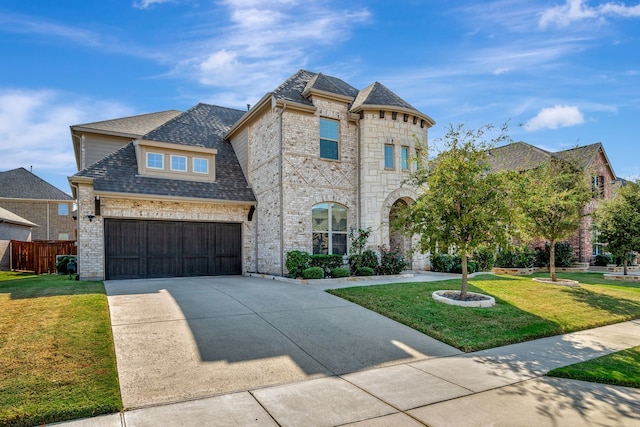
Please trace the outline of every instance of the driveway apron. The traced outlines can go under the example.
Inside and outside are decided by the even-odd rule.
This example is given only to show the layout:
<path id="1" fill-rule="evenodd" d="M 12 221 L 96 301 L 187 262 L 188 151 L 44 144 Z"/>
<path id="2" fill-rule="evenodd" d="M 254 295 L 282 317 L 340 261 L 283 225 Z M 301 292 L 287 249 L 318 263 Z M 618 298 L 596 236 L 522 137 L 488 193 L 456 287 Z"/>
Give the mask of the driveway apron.
<path id="1" fill-rule="evenodd" d="M 109 303 L 123 404 L 128 409 L 247 390 L 296 381 L 346 374 L 373 368 L 460 354 L 458 350 L 387 318 L 312 287 L 266 279 L 231 276 L 113 281 L 105 282 Z"/>

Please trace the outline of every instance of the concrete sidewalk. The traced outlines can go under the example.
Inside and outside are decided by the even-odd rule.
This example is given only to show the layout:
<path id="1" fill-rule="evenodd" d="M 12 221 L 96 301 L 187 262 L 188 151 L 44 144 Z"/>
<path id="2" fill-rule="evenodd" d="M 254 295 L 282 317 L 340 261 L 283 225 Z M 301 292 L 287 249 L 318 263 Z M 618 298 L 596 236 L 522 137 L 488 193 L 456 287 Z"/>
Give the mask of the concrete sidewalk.
<path id="1" fill-rule="evenodd" d="M 467 426 L 498 425 L 511 426 L 640 425 L 640 390 L 543 377 L 548 370 L 640 345 L 640 320 L 466 354 L 374 313 L 322 292 L 321 288 L 343 286 L 339 283 L 305 286 L 254 279 L 244 282 L 237 278 L 195 278 L 185 288 L 184 281 L 152 280 L 107 283 L 123 398 L 127 409 L 122 413 L 60 424 L 71 427 L 202 426 L 343 426 Z M 226 343 L 214 348 L 211 343 Z"/>
<path id="2" fill-rule="evenodd" d="M 640 426 L 640 390 L 569 380 L 543 377 L 548 370 L 640 345 L 640 320 L 624 323 L 462 355 L 431 359 L 246 391 L 175 403 L 142 408 L 117 414 L 64 423 L 67 427 L 85 427 L 200 426 L 337 426 L 341 425 L 360 426 L 572 426 L 582 425 L 605 426 Z"/>

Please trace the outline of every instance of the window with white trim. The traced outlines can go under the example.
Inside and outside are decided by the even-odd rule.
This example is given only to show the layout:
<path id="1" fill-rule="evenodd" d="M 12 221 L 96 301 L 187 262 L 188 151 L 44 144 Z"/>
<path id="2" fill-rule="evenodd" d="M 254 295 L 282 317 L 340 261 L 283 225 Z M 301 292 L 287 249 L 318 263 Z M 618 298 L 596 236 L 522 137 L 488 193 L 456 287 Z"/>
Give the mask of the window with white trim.
<path id="1" fill-rule="evenodd" d="M 193 161 L 193 172 L 196 173 L 201 173 L 206 174 L 209 172 L 208 169 L 208 159 L 200 158 L 194 158 Z"/>
<path id="2" fill-rule="evenodd" d="M 320 157 L 326 159 L 339 160 L 339 122 L 335 120 L 320 118 Z"/>
<path id="3" fill-rule="evenodd" d="M 172 155 L 170 156 L 171 166 L 171 170 L 176 171 L 181 171 L 186 172 L 187 170 L 187 158 L 184 156 Z"/>
<path id="4" fill-rule="evenodd" d="M 147 168 L 154 169 L 164 169 L 164 155 L 159 153 L 147 152 Z"/>
<path id="5" fill-rule="evenodd" d="M 347 208 L 343 205 L 327 202 L 312 206 L 312 226 L 313 254 L 338 254 L 343 255 L 347 253 Z"/>

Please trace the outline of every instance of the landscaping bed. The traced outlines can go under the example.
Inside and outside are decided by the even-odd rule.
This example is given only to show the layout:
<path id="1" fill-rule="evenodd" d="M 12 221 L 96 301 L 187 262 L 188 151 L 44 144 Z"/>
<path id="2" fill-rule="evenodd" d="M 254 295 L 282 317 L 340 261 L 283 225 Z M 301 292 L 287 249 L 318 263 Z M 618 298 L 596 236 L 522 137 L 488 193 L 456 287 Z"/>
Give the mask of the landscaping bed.
<path id="1" fill-rule="evenodd" d="M 496 299 L 496 306 L 491 308 L 469 308 L 438 303 L 432 299 L 432 292 L 439 290 L 460 288 L 460 279 L 421 283 L 404 283 L 336 289 L 329 292 L 377 312 L 467 352 L 489 348 L 611 324 L 633 319 L 640 318 L 640 284 L 605 280 L 601 273 L 566 274 L 557 277 L 579 281 L 581 287 L 551 286 L 532 281 L 532 276 L 525 277 L 481 275 L 469 280 L 469 291 L 490 295 Z"/>
<path id="2" fill-rule="evenodd" d="M 0 426 L 29 426 L 117 412 L 122 409 L 107 301 L 102 282 L 76 281 L 63 276 L 0 272 Z"/>

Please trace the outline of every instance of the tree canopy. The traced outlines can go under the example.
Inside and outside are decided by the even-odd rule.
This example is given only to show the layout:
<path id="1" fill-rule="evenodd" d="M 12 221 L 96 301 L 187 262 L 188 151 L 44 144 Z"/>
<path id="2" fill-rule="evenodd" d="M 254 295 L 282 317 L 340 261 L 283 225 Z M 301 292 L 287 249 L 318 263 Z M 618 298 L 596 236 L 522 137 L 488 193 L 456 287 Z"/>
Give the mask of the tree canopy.
<path id="1" fill-rule="evenodd" d="M 517 174 L 513 174 L 511 194 L 515 209 L 515 224 L 522 236 L 541 237 L 550 242 L 550 271 L 551 279 L 556 282 L 555 261 L 555 243 L 568 237 L 580 228 L 583 208 L 592 197 L 592 193 L 587 174 L 581 166 L 571 159 L 553 158 L 537 167 Z"/>
<path id="2" fill-rule="evenodd" d="M 510 212 L 508 208 L 506 186 L 502 175 L 490 173 L 487 157 L 487 150 L 493 147 L 497 142 L 507 139 L 506 126 L 501 129 L 498 136 L 488 140 L 486 136 L 493 128 L 489 125 L 476 129 L 465 129 L 463 124 L 455 126 L 450 124 L 447 132 L 443 138 L 444 148 L 433 160 L 422 163 L 408 181 L 422 191 L 415 203 L 407 207 L 405 215 L 401 215 L 396 223 L 411 234 L 420 236 L 421 250 L 436 252 L 438 248 L 452 248 L 462 259 L 462 277 L 461 298 L 467 297 L 467 258 L 479 245 L 492 244 L 505 241 Z"/>
<path id="3" fill-rule="evenodd" d="M 627 254 L 631 251 L 640 251 L 640 182 L 628 182 L 628 183 L 619 189 L 616 195 L 613 199 L 601 202 L 594 214 L 594 224 L 600 236 L 601 241 L 606 242 L 606 247 L 609 252 L 623 259 L 624 274 L 627 275 Z"/>

